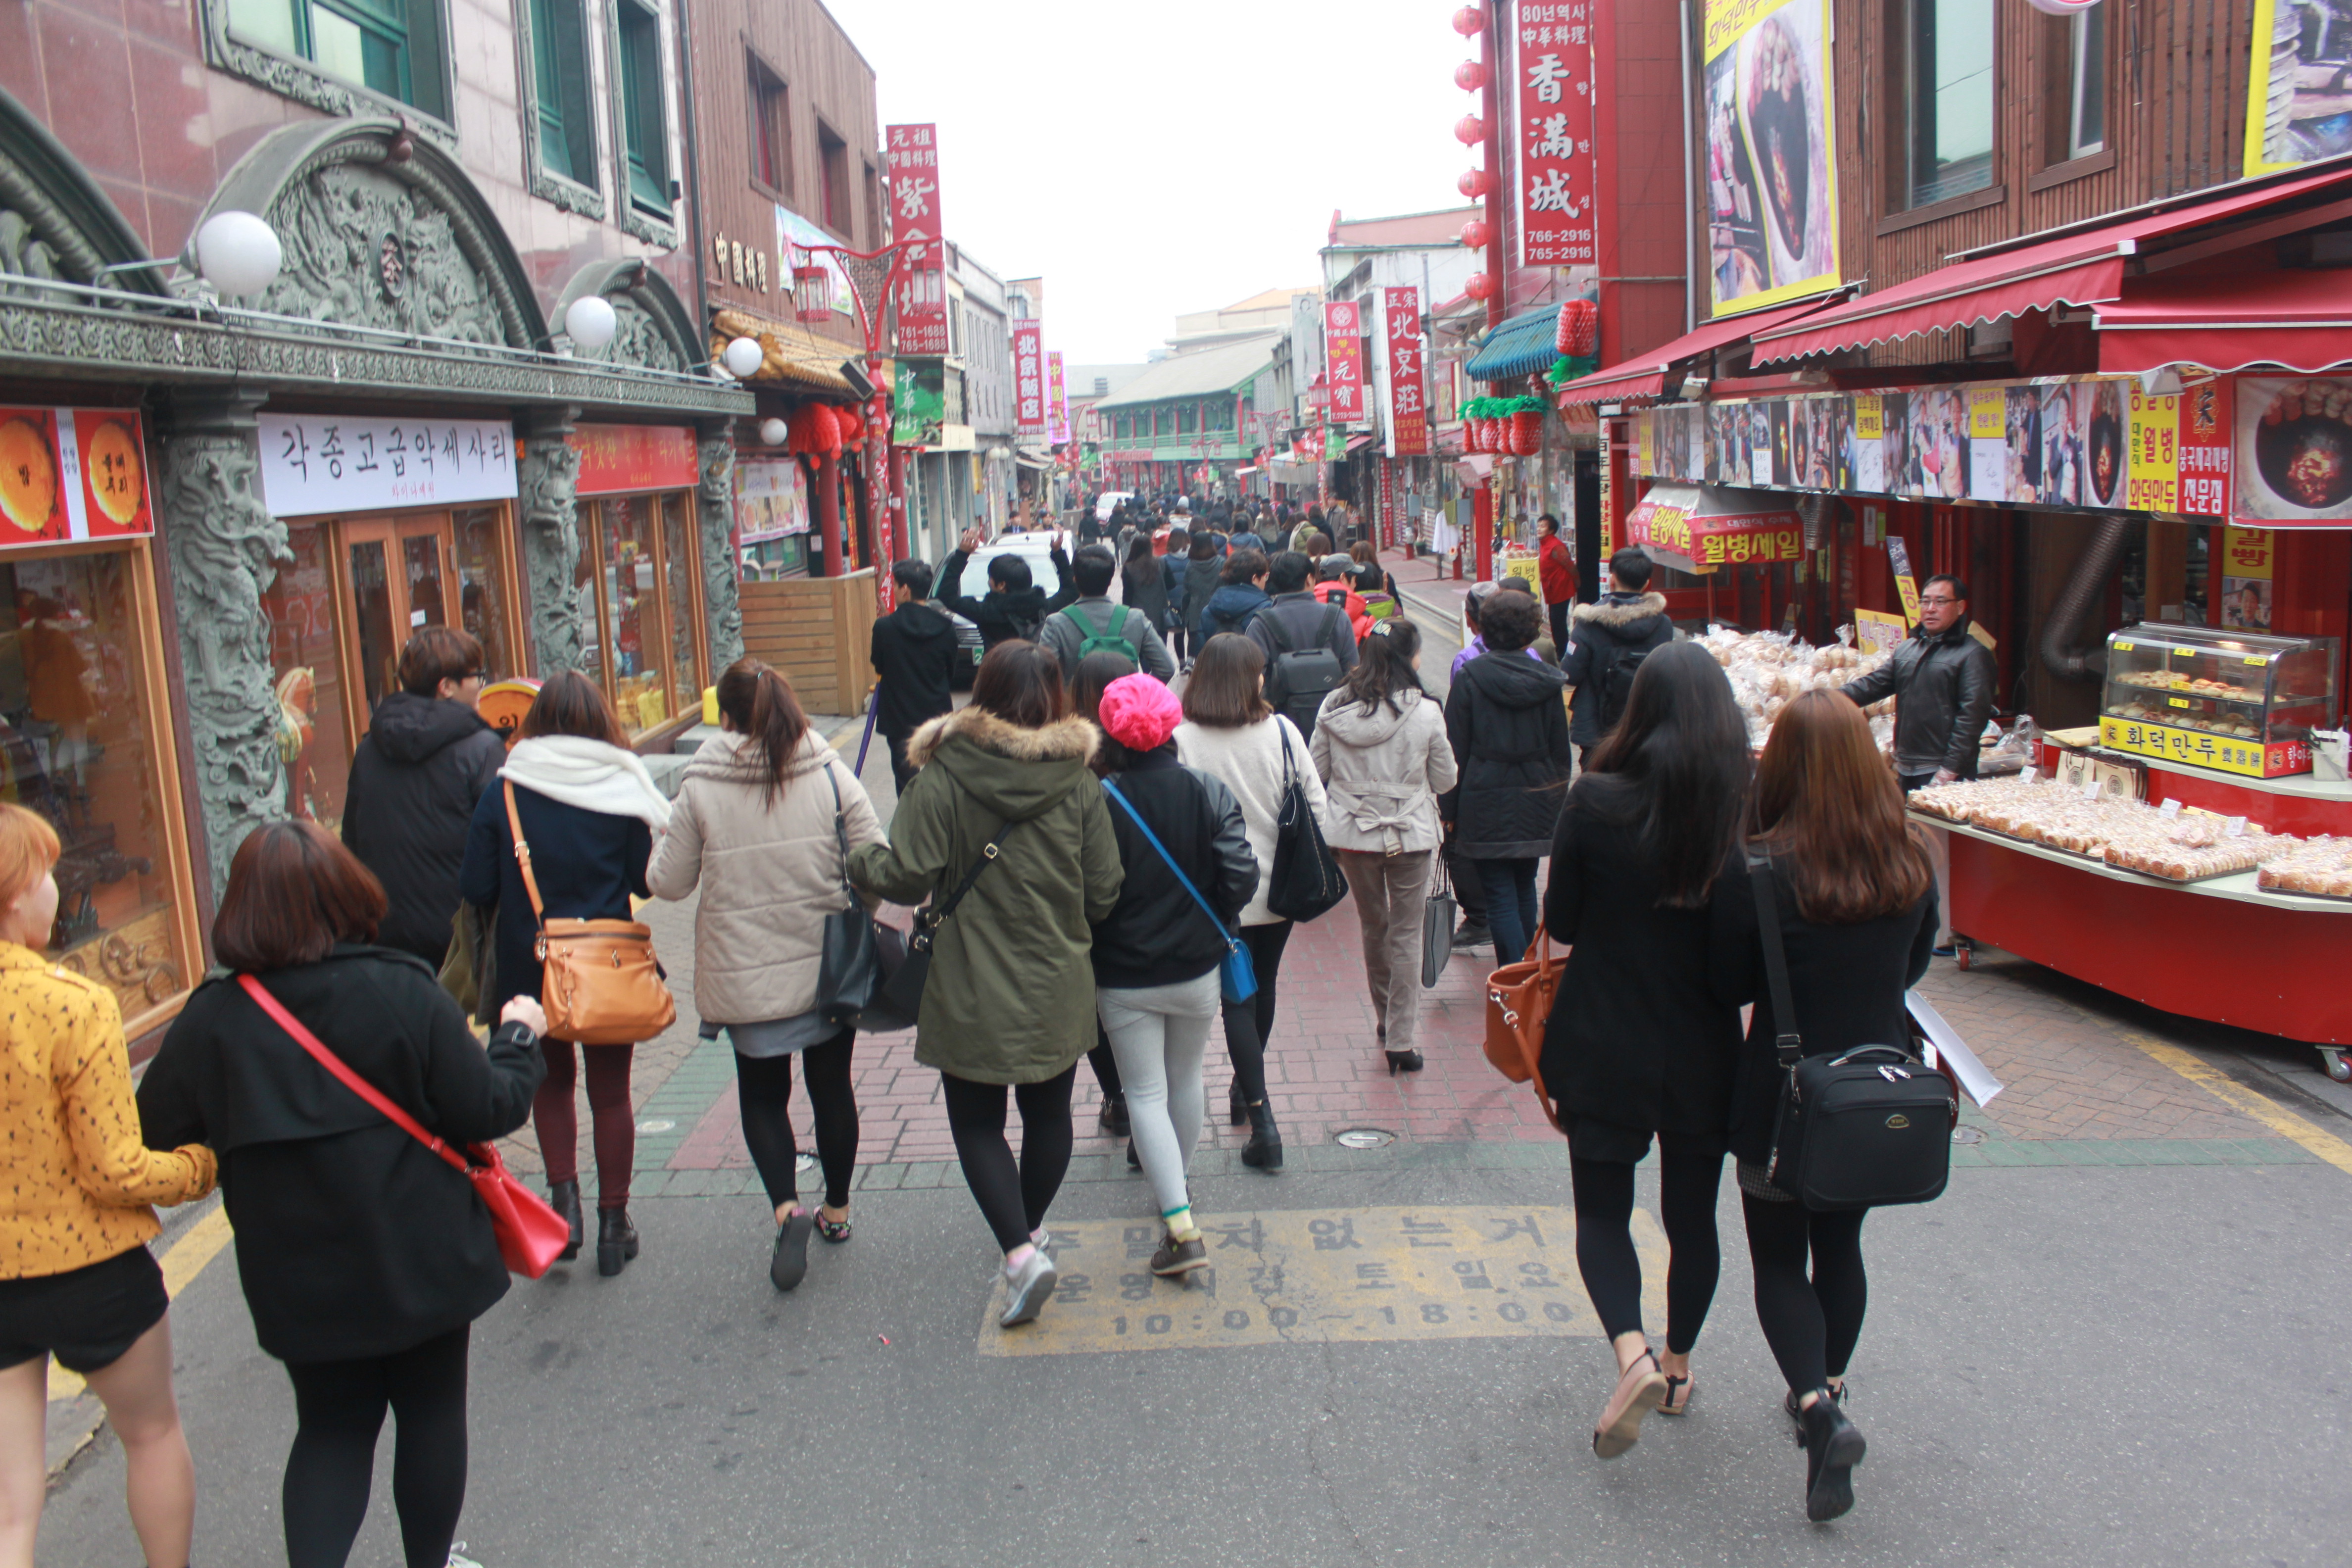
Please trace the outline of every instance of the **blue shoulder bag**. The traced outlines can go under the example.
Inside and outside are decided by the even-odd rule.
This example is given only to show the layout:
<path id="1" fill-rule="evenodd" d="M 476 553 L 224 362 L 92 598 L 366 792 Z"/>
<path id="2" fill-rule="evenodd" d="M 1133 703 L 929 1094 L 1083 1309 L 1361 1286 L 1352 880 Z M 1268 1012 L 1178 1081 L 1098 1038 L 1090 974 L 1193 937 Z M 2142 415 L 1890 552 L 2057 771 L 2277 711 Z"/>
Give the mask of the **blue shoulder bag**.
<path id="1" fill-rule="evenodd" d="M 1112 782 L 1107 779 L 1103 782 L 1106 792 L 1123 808 L 1181 884 L 1217 928 L 1226 945 L 1226 955 L 1220 964 L 1221 994 L 1226 1004 L 1248 1001 L 1257 989 L 1250 951 L 1226 926 L 1181 868 L 1144 820 Z"/>

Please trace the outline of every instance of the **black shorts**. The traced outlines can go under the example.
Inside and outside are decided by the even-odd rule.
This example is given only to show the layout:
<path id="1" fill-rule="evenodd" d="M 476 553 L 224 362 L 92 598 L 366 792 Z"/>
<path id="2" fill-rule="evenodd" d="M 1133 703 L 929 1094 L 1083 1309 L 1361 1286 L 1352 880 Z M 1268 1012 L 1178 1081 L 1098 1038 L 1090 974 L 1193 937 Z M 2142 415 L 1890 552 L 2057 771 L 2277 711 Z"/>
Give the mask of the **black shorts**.
<path id="1" fill-rule="evenodd" d="M 170 1303 L 160 1267 L 147 1247 L 138 1245 L 111 1258 L 58 1274 L 0 1280 L 0 1370 L 54 1353 L 59 1363 L 75 1373 L 87 1374 L 110 1366 L 164 1316 Z"/>

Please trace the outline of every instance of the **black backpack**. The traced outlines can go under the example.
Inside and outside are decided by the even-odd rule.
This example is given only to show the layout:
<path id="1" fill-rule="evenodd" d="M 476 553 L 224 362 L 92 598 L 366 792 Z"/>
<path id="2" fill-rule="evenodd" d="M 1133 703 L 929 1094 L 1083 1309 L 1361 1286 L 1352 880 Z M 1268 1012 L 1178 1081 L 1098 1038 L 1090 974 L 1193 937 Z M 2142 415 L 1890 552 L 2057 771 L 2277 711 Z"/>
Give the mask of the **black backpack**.
<path id="1" fill-rule="evenodd" d="M 1265 692 L 1267 702 L 1290 719 L 1303 737 L 1311 739 L 1316 719 L 1327 696 L 1344 683 L 1347 671 L 1337 653 L 1324 644 L 1331 616 L 1336 615 L 1352 640 L 1344 610 L 1323 604 L 1324 622 L 1318 626 L 1317 646 L 1296 649 L 1282 616 L 1269 605 L 1261 614 L 1276 650 L 1265 675 Z"/>
<path id="2" fill-rule="evenodd" d="M 1601 731 L 1605 732 L 1612 728 L 1625 711 L 1633 682 L 1649 650 L 1615 644 L 1608 655 L 1606 664 L 1594 679 L 1599 702 L 1598 717 Z"/>

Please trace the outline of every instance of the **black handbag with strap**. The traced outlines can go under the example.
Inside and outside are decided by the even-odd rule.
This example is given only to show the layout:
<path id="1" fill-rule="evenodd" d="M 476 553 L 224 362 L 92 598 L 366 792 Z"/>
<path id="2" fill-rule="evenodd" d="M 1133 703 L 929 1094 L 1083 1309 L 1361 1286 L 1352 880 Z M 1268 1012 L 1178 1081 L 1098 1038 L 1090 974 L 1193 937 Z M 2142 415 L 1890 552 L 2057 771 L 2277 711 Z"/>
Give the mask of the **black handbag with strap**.
<path id="1" fill-rule="evenodd" d="M 1267 899 L 1268 912 L 1291 921 L 1312 921 L 1345 899 L 1349 886 L 1317 821 L 1294 763 L 1289 736 L 1277 724 L 1277 737 L 1284 754 L 1285 780 L 1277 812 Z"/>
<path id="2" fill-rule="evenodd" d="M 922 996 L 931 962 L 935 935 L 943 923 L 956 910 L 986 868 L 1000 857 L 1002 844 L 1018 823 L 1007 823 L 984 845 L 980 857 L 946 900 L 917 912 L 903 958 L 893 970 L 885 957 L 881 993 L 896 1020 L 891 1024 L 874 1024 L 874 1029 L 910 1026 L 919 1020 Z"/>
<path id="3" fill-rule="evenodd" d="M 1950 1131 L 1958 1105 L 1947 1079 L 1899 1045 L 1867 1045 L 1833 1056 L 1805 1057 L 1790 987 L 1769 854 L 1749 850 L 1748 863 L 1776 1030 L 1776 1058 L 1784 1077 L 1766 1175 L 1769 1183 L 1813 1211 L 1835 1211 L 1927 1202 L 1941 1194 L 1948 1180 Z"/>
<path id="4" fill-rule="evenodd" d="M 847 871 L 849 849 L 838 783 L 828 765 L 824 771 L 833 792 L 835 822 L 841 865 L 840 888 L 845 902 L 843 907 L 826 913 L 821 935 L 819 976 L 811 1010 L 820 1012 L 833 1025 L 876 1029 L 864 1021 L 878 994 L 883 980 L 877 925 L 849 880 Z"/>

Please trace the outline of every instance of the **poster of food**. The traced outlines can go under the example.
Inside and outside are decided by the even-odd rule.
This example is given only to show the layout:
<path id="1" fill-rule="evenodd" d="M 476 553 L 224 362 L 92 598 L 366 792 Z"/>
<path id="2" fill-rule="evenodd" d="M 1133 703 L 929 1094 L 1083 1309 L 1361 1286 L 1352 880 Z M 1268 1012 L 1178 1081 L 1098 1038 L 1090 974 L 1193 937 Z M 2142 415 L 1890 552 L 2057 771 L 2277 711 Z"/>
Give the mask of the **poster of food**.
<path id="1" fill-rule="evenodd" d="M 2352 151 L 2352 75 L 2345 68 L 2352 58 L 2352 7 L 2295 0 L 2253 0 L 2244 170 L 2248 177 L 2271 173 Z"/>
<path id="2" fill-rule="evenodd" d="M 2237 515 L 2296 523 L 2352 518 L 2352 378 L 2248 377 L 2237 382 L 2237 416 L 2233 469 Z"/>
<path id="3" fill-rule="evenodd" d="M 1834 287 L 1839 281 L 1829 0 L 1708 0 L 1706 9 L 1706 154 L 1713 313 L 1721 317 Z"/>
<path id="4" fill-rule="evenodd" d="M 0 514 L 7 525 L 0 530 L 0 542 L 16 543 L 68 538 L 68 522 L 61 478 L 55 412 L 46 408 L 0 408 Z"/>
<path id="5" fill-rule="evenodd" d="M 740 543 L 747 544 L 810 532 L 811 520 L 807 479 L 797 458 L 746 458 L 738 461 L 734 468 L 735 511 Z"/>
<path id="6" fill-rule="evenodd" d="M 2122 506 L 2126 470 L 2126 434 L 2123 383 L 2105 380 L 2078 387 L 2078 395 L 2086 393 L 2089 409 L 2085 440 L 2085 506 L 2113 510 Z"/>

